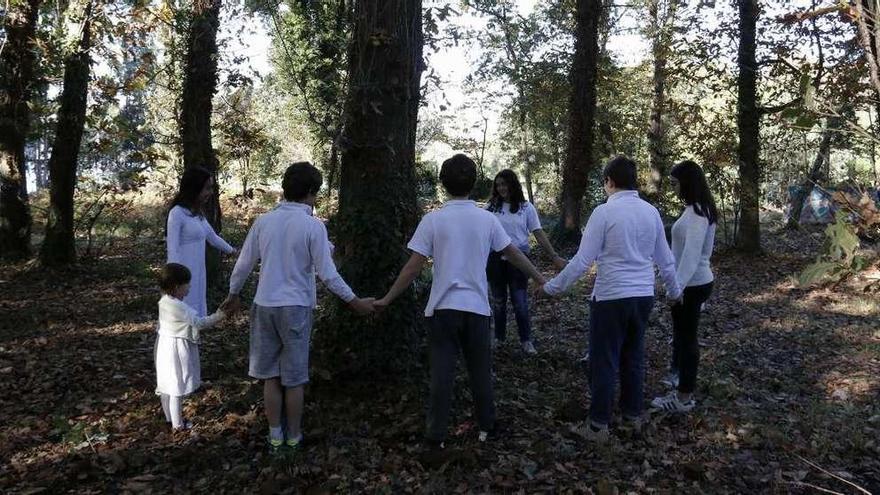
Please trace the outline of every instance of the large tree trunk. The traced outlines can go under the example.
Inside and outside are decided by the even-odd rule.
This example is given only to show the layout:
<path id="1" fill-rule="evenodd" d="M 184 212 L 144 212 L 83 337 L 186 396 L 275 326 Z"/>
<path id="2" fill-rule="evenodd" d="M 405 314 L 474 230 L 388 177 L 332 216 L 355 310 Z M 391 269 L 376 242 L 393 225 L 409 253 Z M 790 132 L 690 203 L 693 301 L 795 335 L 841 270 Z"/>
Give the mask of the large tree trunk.
<path id="1" fill-rule="evenodd" d="M 345 105 L 344 130 L 340 140 L 341 164 L 339 211 L 334 221 L 340 272 L 359 295 L 380 295 L 392 284 L 393 278 L 408 257 L 405 246 L 418 220 L 415 179 L 415 142 L 421 73 L 423 69 L 422 0 L 361 0 L 356 3 L 353 36 L 349 61 L 349 90 Z M 395 310 L 372 320 L 362 320 L 341 307 L 318 336 L 323 355 L 335 361 L 329 365 L 336 370 L 390 369 L 406 364 L 413 355 L 414 328 L 420 308 L 415 302 L 414 291 L 409 290 L 395 306 Z"/>
<path id="2" fill-rule="evenodd" d="M 215 185 L 217 184 L 217 170 L 219 164 L 212 146 L 211 118 L 212 114 L 212 99 L 215 93 L 218 78 L 217 67 L 218 54 L 217 37 L 221 0 L 194 0 L 188 34 L 181 104 L 180 129 L 183 151 L 184 168 L 201 167 L 213 172 Z M 215 186 L 213 197 L 205 210 L 206 217 L 217 232 L 221 231 L 221 216 L 219 200 L 219 186 Z"/>
<path id="3" fill-rule="evenodd" d="M 760 115 L 757 103 L 757 83 L 758 69 L 756 59 L 756 28 L 759 11 L 758 0 L 738 0 L 740 37 L 738 55 L 738 113 L 737 117 L 739 140 L 738 148 L 740 209 L 737 244 L 738 249 L 747 252 L 758 252 L 760 248 L 760 224 L 759 220 L 760 198 L 760 165 L 759 161 L 760 145 L 759 137 Z"/>
<path id="4" fill-rule="evenodd" d="M 825 179 L 827 179 L 825 164 L 830 163 L 830 154 L 834 137 L 834 133 L 838 132 L 843 120 L 841 117 L 830 117 L 823 132 L 818 151 L 807 177 L 793 196 L 790 206 L 791 213 L 787 223 L 787 228 L 798 228 L 801 214 L 803 210 L 804 201 L 810 195 L 814 185 L 819 184 Z"/>
<path id="5" fill-rule="evenodd" d="M 34 67 L 36 51 L 35 32 L 40 0 L 22 0 L 12 3 L 4 19 L 3 26 L 6 36 L 5 45 L 0 53 L 0 257 L 21 258 L 29 256 L 32 221 L 27 201 L 26 186 L 25 146 L 30 124 L 29 104 L 34 77 Z"/>
<path id="6" fill-rule="evenodd" d="M 563 177 L 561 204 L 562 218 L 557 233 L 561 243 L 576 243 L 580 235 L 583 200 L 588 184 L 588 174 L 593 165 L 594 128 L 596 104 L 596 87 L 599 47 L 599 26 L 602 10 L 602 0 L 577 0 L 577 23 L 575 38 L 575 52 L 570 77 L 572 91 L 570 99 L 569 135 Z"/>
<path id="7" fill-rule="evenodd" d="M 92 23 L 92 4 L 90 0 L 86 5 L 81 19 L 72 27 L 81 33 L 76 49 L 65 57 L 63 87 L 57 119 L 57 128 L 48 167 L 50 176 L 50 203 L 46 234 L 41 251 L 41 262 L 47 266 L 55 266 L 73 263 L 76 258 L 74 230 L 74 193 L 76 185 L 77 165 L 86 116 L 88 88 L 90 76 L 90 60 L 89 53 Z"/>

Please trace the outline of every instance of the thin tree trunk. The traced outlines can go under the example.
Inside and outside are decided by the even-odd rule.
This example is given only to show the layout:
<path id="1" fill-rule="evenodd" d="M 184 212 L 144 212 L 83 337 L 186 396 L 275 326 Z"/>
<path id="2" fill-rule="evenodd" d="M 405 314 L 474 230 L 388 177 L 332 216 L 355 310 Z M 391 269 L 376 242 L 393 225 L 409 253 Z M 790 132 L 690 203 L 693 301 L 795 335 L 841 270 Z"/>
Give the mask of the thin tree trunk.
<path id="1" fill-rule="evenodd" d="M 334 220 L 340 271 L 358 294 L 367 295 L 381 294 L 393 282 L 393 278 L 408 257 L 405 246 L 419 218 L 415 182 L 415 144 L 417 115 L 420 97 L 420 76 L 423 69 L 422 0 L 361 0 L 356 2 L 353 35 L 349 60 L 349 90 L 345 105 L 344 132 L 340 140 L 341 164 L 339 211 Z M 335 369 L 395 368 L 408 363 L 415 343 L 413 329 L 419 310 L 411 290 L 406 293 L 395 311 L 371 321 L 356 318 L 348 312 L 340 312 L 325 329 L 320 345 L 333 356 Z"/>
<path id="2" fill-rule="evenodd" d="M 647 134 L 650 165 L 650 178 L 646 193 L 651 200 L 656 203 L 662 197 L 663 187 L 663 179 L 666 173 L 667 165 L 667 152 L 665 148 L 665 130 L 663 124 L 663 118 L 665 102 L 667 53 L 665 30 L 666 30 L 666 20 L 661 18 L 659 4 L 660 0 L 654 0 L 648 4 L 652 27 L 653 85 L 652 107 L 649 130 Z"/>
<path id="3" fill-rule="evenodd" d="M 30 125 L 29 103 L 34 82 L 34 68 L 37 49 L 35 41 L 36 24 L 41 0 L 15 1 L 6 14 L 3 25 L 6 36 L 5 45 L 0 53 L 0 257 L 13 258 L 24 258 L 31 254 L 30 244 L 32 219 L 27 199 L 25 147 Z"/>
<path id="4" fill-rule="evenodd" d="M 211 118 L 212 114 L 212 99 L 216 91 L 218 76 L 217 70 L 218 50 L 216 38 L 219 25 L 219 14 L 222 0 L 195 0 L 192 9 L 188 35 L 181 104 L 180 128 L 183 151 L 184 168 L 201 167 L 212 172 L 216 185 L 218 163 L 212 144 Z M 205 211 L 206 218 L 218 233 L 221 229 L 221 214 L 219 200 L 219 187 L 215 187 L 214 193 Z"/>
<path id="5" fill-rule="evenodd" d="M 91 17 L 92 5 L 90 0 L 86 5 L 81 22 L 76 27 L 80 32 L 80 38 L 76 49 L 65 58 L 64 80 L 57 120 L 57 128 L 48 167 L 50 175 L 50 204 L 45 238 L 41 250 L 41 262 L 47 266 L 57 266 L 75 262 L 76 256 L 74 229 L 74 193 L 76 185 L 77 165 L 86 116 L 88 88 L 90 76 Z"/>
<path id="6" fill-rule="evenodd" d="M 588 185 L 588 175 L 593 165 L 594 128 L 596 107 L 596 87 L 599 47 L 599 27 L 603 6 L 601 0 L 578 0 L 576 13 L 577 25 L 575 35 L 575 52 L 570 75 L 571 87 L 569 129 L 563 178 L 561 205 L 562 217 L 557 233 L 560 240 L 565 243 L 574 243 L 579 239 L 582 220 L 583 199 Z"/>
<path id="7" fill-rule="evenodd" d="M 760 252 L 760 165 L 759 161 L 760 151 L 760 115 L 757 103 L 757 83 L 758 69 L 756 59 L 756 28 L 759 11 L 758 0 L 738 0 L 740 37 L 738 55 L 738 113 L 737 118 L 739 139 L 738 150 L 739 172 L 739 189 L 741 206 L 737 242 L 738 249 L 745 252 Z"/>
<path id="8" fill-rule="evenodd" d="M 878 171 L 876 160 L 876 140 L 880 138 L 880 93 L 875 93 L 878 100 L 873 117 L 871 116 L 870 107 L 869 108 L 869 119 L 871 119 L 871 127 L 874 134 L 874 139 L 871 139 L 871 161 L 875 187 L 880 187 L 880 174 Z"/>

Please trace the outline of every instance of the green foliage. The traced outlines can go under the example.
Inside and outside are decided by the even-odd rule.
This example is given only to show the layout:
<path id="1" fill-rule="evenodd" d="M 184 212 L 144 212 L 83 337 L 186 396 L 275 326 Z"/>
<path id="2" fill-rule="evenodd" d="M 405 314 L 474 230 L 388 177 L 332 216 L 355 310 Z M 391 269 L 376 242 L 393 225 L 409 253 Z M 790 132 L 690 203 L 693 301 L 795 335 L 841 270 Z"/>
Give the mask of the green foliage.
<path id="1" fill-rule="evenodd" d="M 268 9 L 270 24 L 274 30 L 272 60 L 279 77 L 278 89 L 293 97 L 296 109 L 307 122 L 317 164 L 328 173 L 328 186 L 337 187 L 338 158 L 335 143 L 341 132 L 345 90 L 348 80 L 348 46 L 351 35 L 351 3 L 344 0 L 313 2 L 303 2 L 291 0 L 286 3 L 287 10 Z"/>
<path id="2" fill-rule="evenodd" d="M 843 210 L 837 210 L 835 222 L 826 226 L 825 233 L 826 237 L 822 252 L 815 262 L 807 266 L 800 274 L 798 278 L 798 284 L 802 287 L 807 287 L 823 281 L 836 282 L 862 270 L 866 267 L 865 259 L 856 254 L 860 245 L 860 241 L 853 226 L 848 221 L 848 213 Z"/>

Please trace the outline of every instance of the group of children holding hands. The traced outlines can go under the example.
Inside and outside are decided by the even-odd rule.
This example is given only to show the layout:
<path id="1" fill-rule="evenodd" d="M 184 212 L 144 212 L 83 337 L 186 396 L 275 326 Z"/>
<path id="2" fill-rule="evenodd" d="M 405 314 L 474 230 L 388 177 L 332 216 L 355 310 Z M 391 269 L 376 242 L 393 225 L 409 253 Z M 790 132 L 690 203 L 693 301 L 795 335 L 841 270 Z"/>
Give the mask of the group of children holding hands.
<path id="1" fill-rule="evenodd" d="M 440 180 L 450 199 L 440 208 L 423 217 L 408 244 L 411 255 L 388 292 L 381 299 L 358 298 L 336 270 L 326 227 L 311 214 L 323 177 L 309 162 L 296 163 L 287 168 L 282 182 L 283 198 L 276 208 L 258 218 L 249 231 L 230 278 L 229 295 L 216 314 L 205 316 L 204 296 L 188 296 L 192 267 L 185 266 L 180 244 L 169 245 L 168 262 L 160 278 L 159 328 L 156 349 L 157 388 L 167 420 L 178 430 L 191 426 L 181 416 L 181 398 L 199 387 L 198 332 L 240 308 L 240 291 L 258 261 L 262 264 L 250 316 L 249 376 L 263 380 L 265 414 L 269 425 L 269 448 L 297 447 L 302 439 L 303 387 L 309 381 L 308 364 L 313 312 L 317 302 L 315 276 L 360 315 L 386 309 L 419 275 L 430 257 L 433 261 L 431 292 L 425 309 L 430 375 L 426 439 L 429 446 L 441 449 L 447 434 L 457 356 L 463 355 L 474 401 L 480 442 L 497 435 L 491 349 L 506 338 L 506 300 L 511 297 L 523 352 L 535 354 L 528 309 L 528 278 L 534 281 L 534 294 L 544 298 L 564 293 L 596 263 L 599 267 L 590 303 L 591 408 L 586 437 L 601 442 L 608 439 L 616 383 L 620 377 L 622 418 L 638 426 L 643 415 L 644 335 L 654 300 L 654 265 L 658 266 L 673 311 L 673 374 L 668 379 L 678 389 L 651 402 L 656 409 L 682 413 L 692 409 L 698 359 L 697 328 L 701 306 L 711 293 L 713 276 L 708 264 L 714 241 L 716 210 L 701 169 L 693 162 L 682 162 L 672 170 L 672 184 L 687 207 L 673 227 L 671 250 L 657 209 L 638 197 L 635 162 L 625 157 L 614 158 L 604 166 L 603 179 L 608 201 L 592 211 L 576 255 L 568 262 L 556 254 L 542 229 L 534 206 L 526 202 L 515 174 L 508 169 L 498 174 L 487 209 L 468 199 L 477 177 L 476 163 L 459 153 L 442 163 Z M 217 236 L 199 213 L 214 184 L 199 172 L 186 171 L 175 203 L 188 217 L 176 224 L 192 223 L 190 237 L 202 245 Z M 548 282 L 527 257 L 531 233 L 561 272 Z M 229 252 L 235 251 L 220 239 L 211 243 Z M 170 214 L 168 239 L 181 237 L 173 232 Z M 489 328 L 494 313 L 495 340 Z M 282 410 L 286 413 L 286 432 L 282 428 Z"/>

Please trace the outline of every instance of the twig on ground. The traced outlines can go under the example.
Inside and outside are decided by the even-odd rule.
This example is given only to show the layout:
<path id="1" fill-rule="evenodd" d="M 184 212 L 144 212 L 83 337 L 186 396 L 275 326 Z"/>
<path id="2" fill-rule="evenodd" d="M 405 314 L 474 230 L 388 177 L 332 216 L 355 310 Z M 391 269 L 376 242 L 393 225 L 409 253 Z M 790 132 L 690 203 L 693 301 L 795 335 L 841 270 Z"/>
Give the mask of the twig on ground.
<path id="1" fill-rule="evenodd" d="M 872 493 L 863 488 L 858 485 L 835 474 L 823 468 L 817 464 L 801 456 L 796 454 L 798 458 L 807 464 L 836 479 L 839 480 L 865 494 L 866 495 L 872 495 Z"/>
<path id="2" fill-rule="evenodd" d="M 793 481 L 789 483 L 796 486 L 809 487 L 822 492 L 837 495 L 845 495 L 845 494 L 831 490 L 815 485 L 805 482 Z"/>

